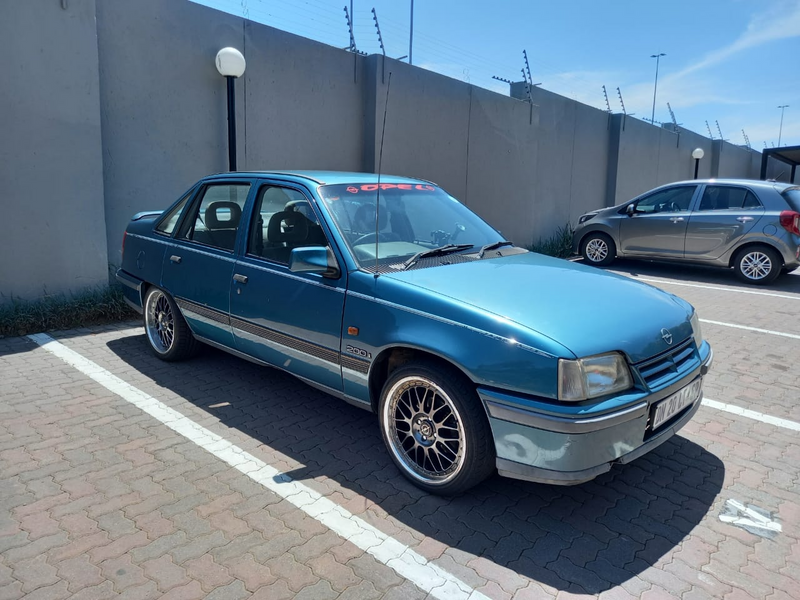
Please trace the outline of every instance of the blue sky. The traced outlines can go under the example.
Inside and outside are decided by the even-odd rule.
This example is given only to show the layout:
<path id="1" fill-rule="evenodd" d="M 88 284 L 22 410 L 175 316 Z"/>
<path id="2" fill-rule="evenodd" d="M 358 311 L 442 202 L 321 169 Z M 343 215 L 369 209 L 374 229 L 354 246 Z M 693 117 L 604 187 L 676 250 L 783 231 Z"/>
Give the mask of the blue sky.
<path id="1" fill-rule="evenodd" d="M 681 125 L 708 136 L 705 121 L 718 139 L 717 120 L 726 140 L 743 145 L 743 128 L 755 149 L 778 143 L 781 104 L 786 104 L 781 145 L 800 145 L 800 70 L 796 64 L 800 51 L 800 0 L 672 0 L 664 3 L 647 0 L 549 0 L 495 0 L 491 2 L 468 0 L 415 0 L 413 64 L 505 94 L 509 86 L 492 79 L 492 75 L 521 81 L 522 50 L 527 49 L 533 81 L 554 92 L 605 110 L 601 86 L 606 86 L 613 111 L 621 110 L 615 88 L 620 86 L 628 113 L 649 119 L 652 109 L 655 62 L 649 55 L 664 52 L 660 65 L 655 121 L 669 121 L 668 101 Z M 339 47 L 350 44 L 343 8 L 350 0 L 194 0 L 216 8 Z M 354 0 L 354 22 L 357 47 L 368 53 L 380 53 L 371 8 L 376 8 L 388 56 L 397 57 L 408 54 L 409 0 Z"/>

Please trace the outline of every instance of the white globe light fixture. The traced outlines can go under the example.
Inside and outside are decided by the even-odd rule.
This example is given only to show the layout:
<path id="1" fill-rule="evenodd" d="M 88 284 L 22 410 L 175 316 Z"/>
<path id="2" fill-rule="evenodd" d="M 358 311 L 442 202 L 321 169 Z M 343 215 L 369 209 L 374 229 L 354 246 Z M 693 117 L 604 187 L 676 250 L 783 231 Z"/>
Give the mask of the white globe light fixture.
<path id="1" fill-rule="evenodd" d="M 239 50 L 230 47 L 220 49 L 215 58 L 215 64 L 218 72 L 227 79 L 227 104 L 229 171 L 237 171 L 236 160 L 236 138 L 234 80 L 244 74 L 246 66 L 245 58 Z"/>
<path id="2" fill-rule="evenodd" d="M 698 179 L 699 163 L 700 159 L 704 158 L 704 150 L 698 147 L 692 151 L 691 157 L 695 159 L 694 179 Z"/>

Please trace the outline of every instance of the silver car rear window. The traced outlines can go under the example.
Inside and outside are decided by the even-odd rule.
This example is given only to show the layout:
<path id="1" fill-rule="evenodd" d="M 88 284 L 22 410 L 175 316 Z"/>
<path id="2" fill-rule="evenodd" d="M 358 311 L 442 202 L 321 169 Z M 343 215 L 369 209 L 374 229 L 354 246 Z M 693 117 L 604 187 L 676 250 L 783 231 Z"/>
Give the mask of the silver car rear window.
<path id="1" fill-rule="evenodd" d="M 791 208 L 795 211 L 800 212 L 800 187 L 796 187 L 794 188 L 789 188 L 784 190 L 781 194 L 787 202 Z"/>

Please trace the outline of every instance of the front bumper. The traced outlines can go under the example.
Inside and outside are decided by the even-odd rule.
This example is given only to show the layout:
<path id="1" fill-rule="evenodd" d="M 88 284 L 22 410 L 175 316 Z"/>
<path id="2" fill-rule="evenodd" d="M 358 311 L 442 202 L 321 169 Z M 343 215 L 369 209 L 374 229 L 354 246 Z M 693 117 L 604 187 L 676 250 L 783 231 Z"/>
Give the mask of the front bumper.
<path id="1" fill-rule="evenodd" d="M 663 389 L 619 410 L 585 418 L 557 416 L 514 406 L 507 402 L 508 396 L 484 389 L 478 390 L 489 415 L 497 453 L 497 470 L 504 476 L 549 484 L 572 485 L 588 481 L 609 470 L 614 463 L 628 463 L 650 451 L 669 439 L 693 417 L 702 402 L 702 391 L 696 400 L 654 431 L 649 430 L 649 421 L 654 405 L 706 374 L 713 360 L 713 351 L 709 348 L 698 366 L 684 377 Z"/>

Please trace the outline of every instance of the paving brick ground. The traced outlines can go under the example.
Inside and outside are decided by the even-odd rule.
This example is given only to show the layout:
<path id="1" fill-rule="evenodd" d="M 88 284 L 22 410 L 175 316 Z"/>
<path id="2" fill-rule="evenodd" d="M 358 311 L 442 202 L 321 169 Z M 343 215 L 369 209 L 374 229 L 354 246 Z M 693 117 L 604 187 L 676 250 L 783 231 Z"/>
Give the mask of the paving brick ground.
<path id="1" fill-rule="evenodd" d="M 374 417 L 316 391 L 288 376 L 209 349 L 186 363 L 166 364 L 150 355 L 141 328 L 131 325 L 54 333 L 60 342 L 262 460 L 311 487 L 493 599 L 588 596 L 608 598 L 755 599 L 800 598 L 800 448 L 797 433 L 704 407 L 680 435 L 646 456 L 584 485 L 562 488 L 494 478 L 462 497 L 445 499 L 425 495 L 402 479 L 386 455 Z M 285 501 L 23 337 L 0 340 L 0 598 L 388 598 L 426 598 L 419 588 Z M 800 360 L 800 341 L 710 325 L 703 329 L 715 348 L 716 364 L 705 385 L 708 397 L 800 421 L 796 370 Z M 781 299 L 695 288 L 662 286 L 694 302 L 704 318 L 778 330 L 800 307 L 800 277 L 790 275 L 773 290 L 798 299 Z M 772 540 L 719 521 L 728 499 L 760 507 L 779 520 L 783 530 Z M 636 268 L 638 274 L 738 288 L 733 280 L 706 271 L 647 266 Z"/>

